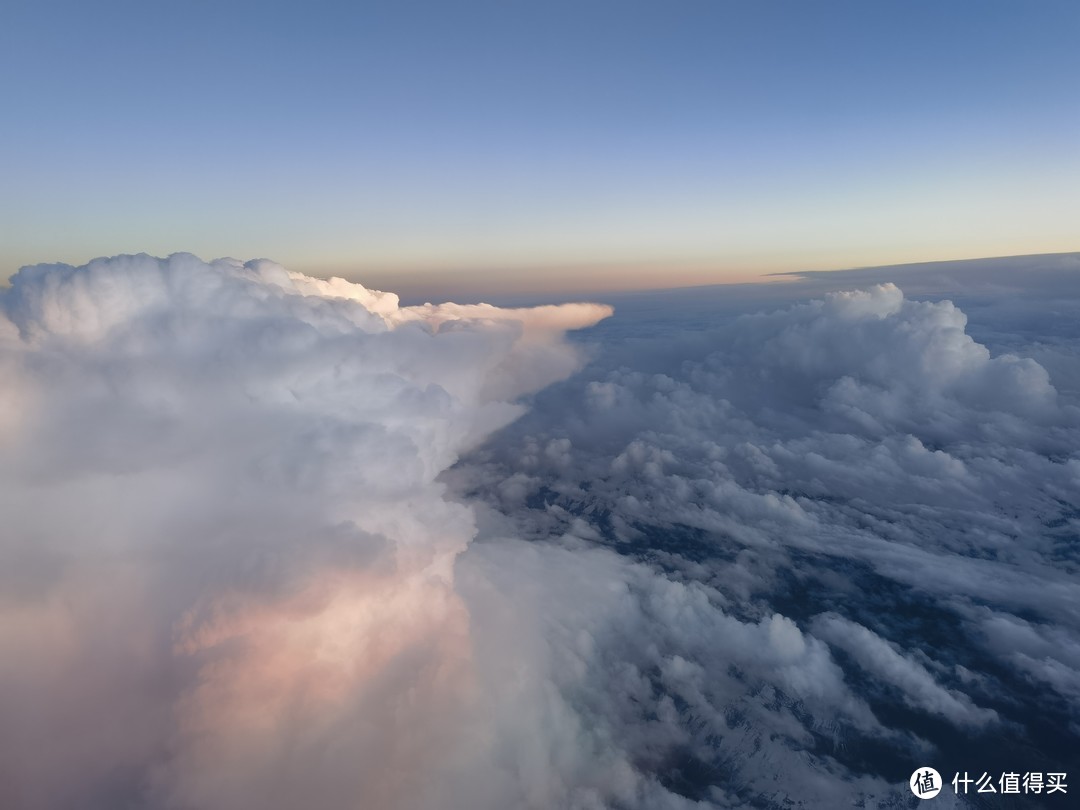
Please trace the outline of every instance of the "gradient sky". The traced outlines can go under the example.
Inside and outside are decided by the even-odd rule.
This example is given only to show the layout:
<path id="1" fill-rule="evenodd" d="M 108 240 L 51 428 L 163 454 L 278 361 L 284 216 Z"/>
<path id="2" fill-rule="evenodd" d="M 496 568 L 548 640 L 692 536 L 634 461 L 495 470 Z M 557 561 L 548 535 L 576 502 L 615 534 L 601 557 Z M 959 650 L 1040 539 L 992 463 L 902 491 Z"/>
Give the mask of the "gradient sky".
<path id="1" fill-rule="evenodd" d="M 720 282 L 769 272 L 1080 249 L 1080 4 L 1073 2 L 736 2 L 688 0 L 677 2 L 229 2 L 6 2 L 0 8 L 0 279 L 23 264 L 131 252 L 270 257 L 303 272 L 341 274 L 381 288 L 446 292 L 599 289 Z"/>

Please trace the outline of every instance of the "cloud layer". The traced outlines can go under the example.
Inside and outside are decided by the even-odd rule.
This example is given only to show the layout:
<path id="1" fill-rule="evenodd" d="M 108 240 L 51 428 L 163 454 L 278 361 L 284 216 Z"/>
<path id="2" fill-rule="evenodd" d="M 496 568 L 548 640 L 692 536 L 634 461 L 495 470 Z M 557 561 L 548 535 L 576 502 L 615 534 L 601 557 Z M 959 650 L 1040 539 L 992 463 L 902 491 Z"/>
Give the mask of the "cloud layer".
<path id="1" fill-rule="evenodd" d="M 1080 415 L 1074 395 L 1062 395 L 1039 362 L 1007 352 L 993 353 L 968 336 L 966 315 L 948 301 L 914 301 L 887 282 L 768 312 L 681 319 L 675 296 L 636 333 L 628 314 L 595 331 L 602 348 L 585 372 L 538 395 L 532 411 L 452 471 L 458 489 L 486 503 L 485 533 L 546 538 L 610 549 L 655 572 L 646 591 L 682 585 L 680 606 L 698 593 L 712 607 L 696 616 L 680 611 L 636 639 L 641 646 L 675 644 L 656 660 L 655 700 L 672 699 L 668 739 L 679 729 L 687 746 L 681 793 L 722 805 L 776 807 L 788 799 L 826 808 L 860 798 L 872 804 L 903 801 L 907 774 L 923 759 L 945 771 L 1069 770 L 1080 730 L 1073 655 L 1080 632 L 1080 591 L 1075 544 L 1080 512 Z M 1080 340 L 1059 343 L 1061 355 L 1076 357 Z"/>
<path id="2" fill-rule="evenodd" d="M 610 308 L 588 304 L 518 309 L 449 304 L 401 307 L 395 295 L 291 273 L 270 262 L 201 261 L 183 253 L 163 260 L 140 256 L 25 268 L 0 295 L 0 515 L 0 805 L 24 808 L 492 808 L 620 808 L 897 806 L 916 764 L 951 770 L 1067 770 L 1080 732 L 1080 592 L 1075 544 L 1080 512 L 1080 416 L 1074 395 L 1039 361 L 975 342 L 963 312 L 948 301 L 913 301 L 889 282 L 767 312 L 688 318 L 675 304 L 647 319 L 623 313 L 590 331 L 588 351 L 565 335 L 611 316 Z M 1054 350 L 1067 370 L 1077 347 L 1062 336 Z"/>

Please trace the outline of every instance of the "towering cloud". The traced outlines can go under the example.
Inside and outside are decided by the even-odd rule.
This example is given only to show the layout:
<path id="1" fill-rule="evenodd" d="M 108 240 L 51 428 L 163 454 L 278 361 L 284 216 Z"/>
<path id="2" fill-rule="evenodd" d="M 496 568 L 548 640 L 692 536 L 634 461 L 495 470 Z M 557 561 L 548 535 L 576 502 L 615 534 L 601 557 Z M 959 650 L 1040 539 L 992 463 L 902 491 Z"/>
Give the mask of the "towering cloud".
<path id="1" fill-rule="evenodd" d="M 340 807 L 360 799 L 367 807 L 437 806 L 440 768 L 450 768 L 464 718 L 477 701 L 469 616 L 454 585 L 453 562 L 475 533 L 469 508 L 447 501 L 435 477 L 465 450 L 521 412 L 512 400 L 573 370 L 578 360 L 562 333 L 603 319 L 610 310 L 593 304 L 510 312 L 490 307 L 398 307 L 396 297 L 342 282 L 308 279 L 267 262 L 203 262 L 187 254 L 163 260 L 142 256 L 98 260 L 84 267 L 42 266 L 22 270 L 3 294 L 0 349 L 4 373 L 0 643 L 0 805 L 23 808 L 151 806 L 204 807 Z"/>

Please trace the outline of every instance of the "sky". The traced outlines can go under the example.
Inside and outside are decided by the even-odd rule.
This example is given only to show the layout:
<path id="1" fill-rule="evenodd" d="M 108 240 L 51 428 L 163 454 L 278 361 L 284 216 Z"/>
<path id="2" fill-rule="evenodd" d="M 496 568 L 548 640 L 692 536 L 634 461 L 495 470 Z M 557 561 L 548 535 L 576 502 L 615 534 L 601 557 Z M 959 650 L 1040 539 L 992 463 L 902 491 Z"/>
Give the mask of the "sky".
<path id="1" fill-rule="evenodd" d="M 0 279 L 26 264 L 56 260 L 79 265 L 99 255 L 190 251 L 206 259 L 267 257 L 314 276 L 337 275 L 406 294 L 474 297 L 487 293 L 564 292 L 744 281 L 767 273 L 1077 250 L 1080 244 L 1080 48 L 1080 7 L 1071 2 L 503 2 L 420 3 L 66 2 L 8 0 L 0 8 L 0 178 Z"/>

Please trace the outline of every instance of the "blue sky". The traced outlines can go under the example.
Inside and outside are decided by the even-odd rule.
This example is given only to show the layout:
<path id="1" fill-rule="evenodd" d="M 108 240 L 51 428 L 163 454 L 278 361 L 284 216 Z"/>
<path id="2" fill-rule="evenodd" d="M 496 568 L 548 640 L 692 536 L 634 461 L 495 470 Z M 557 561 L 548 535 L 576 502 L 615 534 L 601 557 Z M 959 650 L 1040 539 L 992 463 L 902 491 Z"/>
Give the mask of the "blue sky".
<path id="1" fill-rule="evenodd" d="M 269 257 L 308 273 L 336 273 L 384 287 L 558 290 L 734 281 L 765 272 L 1079 249 L 1080 243 L 1080 5 L 1068 2 L 685 2 L 241 3 L 219 2 L 61 3 L 6 2 L 0 12 L 0 60 L 5 80 L 0 150 L 0 277 L 27 263 L 138 251 Z"/>

